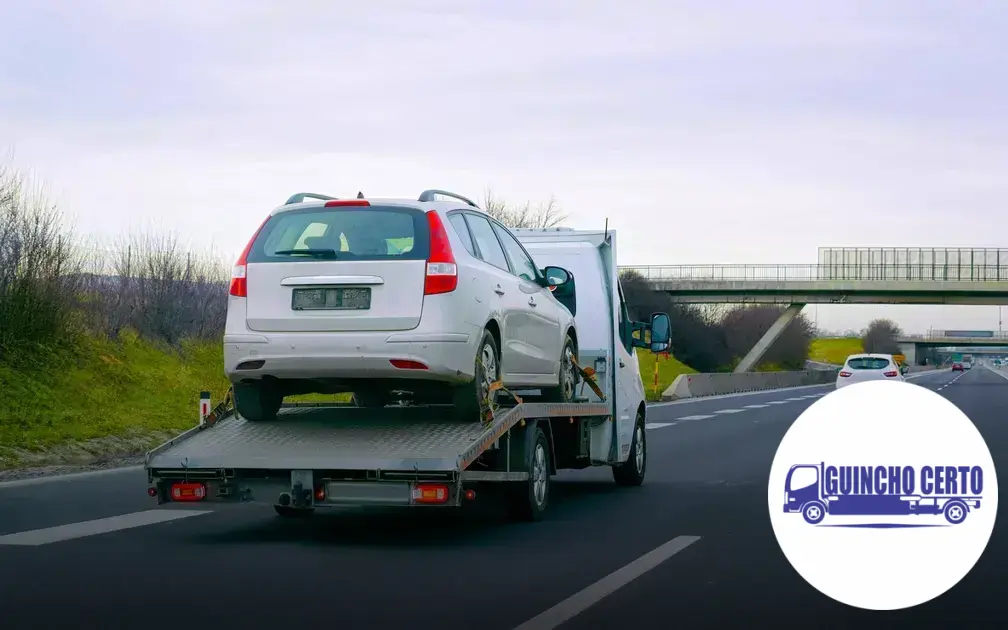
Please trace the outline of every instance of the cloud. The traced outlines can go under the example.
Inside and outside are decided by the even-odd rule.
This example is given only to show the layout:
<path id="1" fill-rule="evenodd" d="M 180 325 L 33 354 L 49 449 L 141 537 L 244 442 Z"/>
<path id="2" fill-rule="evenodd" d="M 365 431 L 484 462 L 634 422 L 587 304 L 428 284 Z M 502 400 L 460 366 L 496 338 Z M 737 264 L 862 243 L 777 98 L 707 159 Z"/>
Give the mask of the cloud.
<path id="1" fill-rule="evenodd" d="M 153 220 L 226 252 L 238 251 L 263 214 L 294 191 L 414 195 L 426 187 L 454 188 L 477 198 L 485 186 L 515 199 L 556 196 L 577 226 L 600 226 L 607 218 L 621 233 L 621 263 L 812 262 L 818 245 L 983 245 L 987 234 L 1008 233 L 1000 202 L 1008 192 L 1005 61 L 1006 11 L 996 2 L 870 1 L 678 2 L 375 0 L 365 3 L 335 2 L 81 0 L 77 3 L 42 0 L 0 8 L 0 104 L 0 143 L 14 145 L 20 162 L 36 167 L 85 231 L 106 232 Z M 862 318 L 858 309 L 845 309 L 836 328 Z M 920 307 L 918 324 L 941 313 Z"/>

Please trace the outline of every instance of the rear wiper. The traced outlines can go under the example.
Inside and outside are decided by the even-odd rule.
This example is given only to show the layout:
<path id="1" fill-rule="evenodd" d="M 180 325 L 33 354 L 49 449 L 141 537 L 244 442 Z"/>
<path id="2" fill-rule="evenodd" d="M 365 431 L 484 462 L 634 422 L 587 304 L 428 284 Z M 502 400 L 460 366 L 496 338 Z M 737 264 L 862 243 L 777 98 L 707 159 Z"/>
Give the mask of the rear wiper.
<path id="1" fill-rule="evenodd" d="M 275 255 L 302 255 L 320 258 L 337 258 L 337 253 L 334 249 L 328 248 L 307 248 L 305 249 L 299 249 L 279 250 L 273 253 Z"/>

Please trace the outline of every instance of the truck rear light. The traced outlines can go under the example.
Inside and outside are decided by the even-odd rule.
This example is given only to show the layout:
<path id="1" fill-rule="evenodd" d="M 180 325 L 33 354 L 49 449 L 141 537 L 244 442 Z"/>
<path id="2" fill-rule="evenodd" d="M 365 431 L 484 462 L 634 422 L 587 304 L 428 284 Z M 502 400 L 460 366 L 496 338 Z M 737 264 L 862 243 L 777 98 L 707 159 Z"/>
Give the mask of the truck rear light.
<path id="1" fill-rule="evenodd" d="M 427 260 L 424 290 L 424 295 L 432 295 L 446 293 L 454 291 L 458 284 L 457 267 L 447 232 L 444 225 L 436 211 L 431 210 L 426 213 L 429 231 L 430 254 Z"/>
<path id="2" fill-rule="evenodd" d="M 414 503 L 435 504 L 444 503 L 448 500 L 449 494 L 449 489 L 446 485 L 430 484 L 418 484 L 413 487 L 412 496 Z"/>
<path id="3" fill-rule="evenodd" d="M 390 364 L 397 369 L 420 370 L 428 370 L 427 366 L 420 362 L 402 359 L 391 359 Z"/>
<path id="4" fill-rule="evenodd" d="M 326 497 L 326 489 L 324 485 L 319 485 L 315 490 L 314 497 L 315 501 L 320 502 L 324 501 Z"/>
<path id="5" fill-rule="evenodd" d="M 852 376 L 852 373 L 847 371 L 841 371 L 839 374 L 840 377 L 848 377 Z"/>
<path id="6" fill-rule="evenodd" d="M 887 377 L 895 377 L 898 375 L 898 371 L 887 371 L 883 374 Z"/>
<path id="7" fill-rule="evenodd" d="M 254 242 L 270 218 L 269 215 L 261 224 L 250 239 L 233 267 L 229 290 L 229 295 L 237 297 L 247 297 L 247 258 Z"/>
<path id="8" fill-rule="evenodd" d="M 152 486 L 148 488 L 148 495 L 153 498 L 158 496 L 158 491 L 157 487 Z"/>
<path id="9" fill-rule="evenodd" d="M 206 496 L 206 490 L 203 483 L 176 483 L 171 485 L 171 496 L 173 501 L 202 501 Z"/>
<path id="10" fill-rule="evenodd" d="M 349 200 L 335 200 L 327 201 L 323 206 L 327 208 L 336 207 L 361 207 L 370 206 L 370 203 L 364 199 L 353 199 Z"/>

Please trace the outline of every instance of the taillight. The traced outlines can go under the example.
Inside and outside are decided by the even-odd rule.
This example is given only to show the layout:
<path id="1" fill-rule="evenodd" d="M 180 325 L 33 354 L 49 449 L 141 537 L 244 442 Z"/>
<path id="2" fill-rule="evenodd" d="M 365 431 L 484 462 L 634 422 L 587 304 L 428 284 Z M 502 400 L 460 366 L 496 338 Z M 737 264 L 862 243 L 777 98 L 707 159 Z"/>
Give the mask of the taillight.
<path id="1" fill-rule="evenodd" d="M 448 501 L 450 495 L 448 486 L 439 484 L 416 484 L 412 490 L 412 496 L 414 503 L 433 504 L 443 503 Z"/>
<path id="2" fill-rule="evenodd" d="M 426 213 L 429 230 L 430 252 L 427 262 L 424 289 L 424 295 L 430 295 L 446 293 L 454 291 L 458 284 L 457 267 L 447 232 L 444 225 L 436 211 L 431 210 Z"/>
<path id="3" fill-rule="evenodd" d="M 350 200 L 335 200 L 327 201 L 323 206 L 327 208 L 334 207 L 357 207 L 370 206 L 370 204 L 367 200 L 361 199 L 352 199 Z"/>
<path id="4" fill-rule="evenodd" d="M 848 377 L 852 376 L 852 372 L 842 371 L 839 374 L 840 377 Z"/>
<path id="5" fill-rule="evenodd" d="M 229 290 L 229 295 L 237 297 L 247 297 L 247 258 L 253 244 L 270 217 L 267 217 L 255 232 L 241 253 L 233 268 Z"/>
<path id="6" fill-rule="evenodd" d="M 894 377 L 898 375 L 898 371 L 887 371 L 883 374 L 887 377 Z"/>

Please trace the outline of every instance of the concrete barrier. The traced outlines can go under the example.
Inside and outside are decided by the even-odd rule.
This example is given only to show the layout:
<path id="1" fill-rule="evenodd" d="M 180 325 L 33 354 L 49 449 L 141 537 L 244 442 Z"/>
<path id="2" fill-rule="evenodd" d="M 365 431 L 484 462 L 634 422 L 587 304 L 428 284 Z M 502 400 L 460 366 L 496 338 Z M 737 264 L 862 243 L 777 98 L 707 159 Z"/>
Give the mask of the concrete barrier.
<path id="1" fill-rule="evenodd" d="M 799 371 L 728 373 L 712 373 L 680 374 L 663 393 L 662 401 L 670 401 L 685 398 L 788 388 L 793 387 L 834 383 L 837 377 L 837 370 L 805 370 Z"/>

